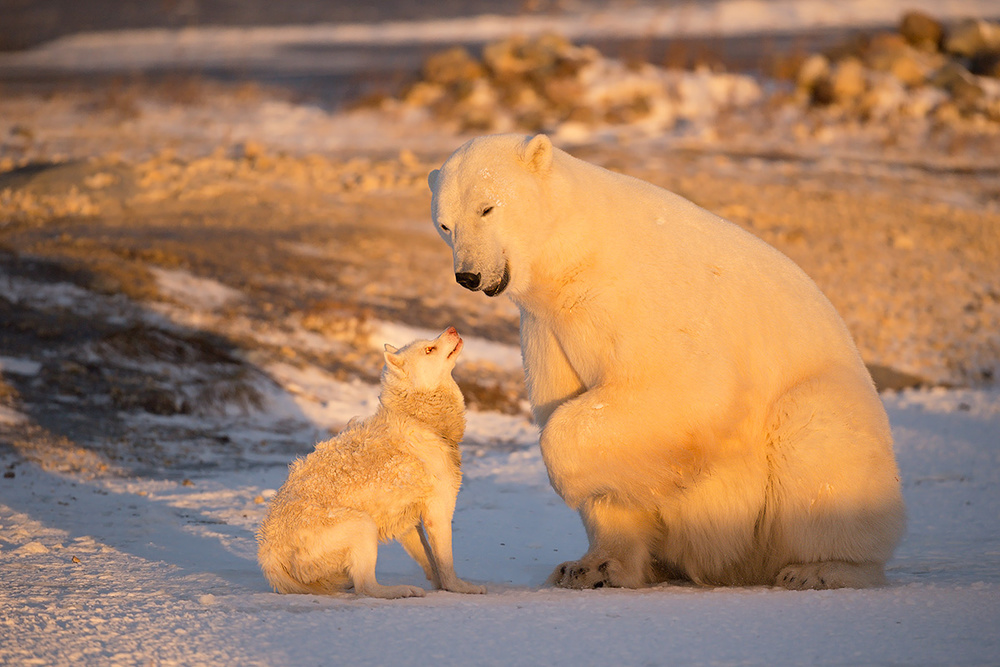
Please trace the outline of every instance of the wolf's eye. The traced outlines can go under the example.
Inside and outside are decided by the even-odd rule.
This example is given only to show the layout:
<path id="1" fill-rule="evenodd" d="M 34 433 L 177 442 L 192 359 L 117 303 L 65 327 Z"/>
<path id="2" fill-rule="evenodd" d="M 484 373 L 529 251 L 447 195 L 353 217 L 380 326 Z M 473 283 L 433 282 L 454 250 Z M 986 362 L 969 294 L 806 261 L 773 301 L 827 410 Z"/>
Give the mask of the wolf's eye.
<path id="1" fill-rule="evenodd" d="M 494 208 L 493 206 L 485 206 L 481 212 L 481 216 L 484 217 L 490 213 Z"/>
<path id="2" fill-rule="evenodd" d="M 432 346 L 430 346 L 425 348 L 425 354 L 429 355 L 433 353 L 434 352 L 436 348 Z"/>

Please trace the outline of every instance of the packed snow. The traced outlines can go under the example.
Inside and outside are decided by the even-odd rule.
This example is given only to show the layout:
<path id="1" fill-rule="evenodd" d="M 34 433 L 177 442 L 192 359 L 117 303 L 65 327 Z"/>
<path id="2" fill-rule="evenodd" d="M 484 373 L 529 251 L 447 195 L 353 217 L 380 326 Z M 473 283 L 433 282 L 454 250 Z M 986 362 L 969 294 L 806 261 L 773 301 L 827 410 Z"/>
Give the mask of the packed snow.
<path id="1" fill-rule="evenodd" d="M 260 465 L 178 479 L 174 476 L 90 475 L 52 472 L 8 458 L 0 489 L 0 560 L 4 574 L 0 620 L 4 628 L 0 659 L 5 664 L 428 664 L 739 664 L 744 665 L 993 664 L 1000 646 L 1000 391 L 935 389 L 886 394 L 910 517 L 908 534 L 888 570 L 890 585 L 882 589 L 794 592 L 768 588 L 708 589 L 665 585 L 645 590 L 565 591 L 542 585 L 555 565 L 581 554 L 587 543 L 579 520 L 549 488 L 534 427 L 523 418 L 471 413 L 464 451 L 464 482 L 454 519 L 456 568 L 461 577 L 489 586 L 485 597 L 432 592 L 424 599 L 381 601 L 345 594 L 329 597 L 272 594 L 256 566 L 254 533 L 286 472 L 284 465 Z M 379 581 L 427 585 L 420 570 L 396 543 L 380 548 Z M 371 411 L 376 388 L 346 387 L 328 380 L 314 386 L 354 402 L 321 412 L 329 422 Z M 4 366 L 31 372 L 30 361 L 5 359 Z M 326 396 L 298 393 L 296 401 L 323 404 Z M 284 385 L 308 386 L 310 378 L 286 377 Z"/>

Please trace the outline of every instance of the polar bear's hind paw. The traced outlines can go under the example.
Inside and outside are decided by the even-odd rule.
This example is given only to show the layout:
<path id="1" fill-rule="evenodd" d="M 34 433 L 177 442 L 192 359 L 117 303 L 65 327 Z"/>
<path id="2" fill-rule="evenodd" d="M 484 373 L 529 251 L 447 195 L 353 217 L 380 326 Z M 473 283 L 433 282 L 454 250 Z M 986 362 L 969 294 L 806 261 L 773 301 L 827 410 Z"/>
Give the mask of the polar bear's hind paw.
<path id="1" fill-rule="evenodd" d="M 881 564 L 875 563 L 852 563 L 840 561 L 795 564 L 787 566 L 780 571 L 775 582 L 777 586 L 793 590 L 809 590 L 847 588 L 872 588 L 886 584 Z"/>

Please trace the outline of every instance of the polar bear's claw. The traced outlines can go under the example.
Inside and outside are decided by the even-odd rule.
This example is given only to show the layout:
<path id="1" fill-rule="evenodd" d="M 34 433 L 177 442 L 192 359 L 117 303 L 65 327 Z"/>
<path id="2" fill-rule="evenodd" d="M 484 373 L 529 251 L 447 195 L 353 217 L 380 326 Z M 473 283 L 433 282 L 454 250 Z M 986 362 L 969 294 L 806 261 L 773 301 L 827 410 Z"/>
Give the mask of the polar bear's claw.
<path id="1" fill-rule="evenodd" d="M 559 587 L 577 589 L 613 587 L 622 585 L 616 583 L 609 574 L 615 568 L 611 560 L 605 560 L 595 567 L 582 560 L 564 563 L 557 567 L 549 579 L 550 584 Z"/>

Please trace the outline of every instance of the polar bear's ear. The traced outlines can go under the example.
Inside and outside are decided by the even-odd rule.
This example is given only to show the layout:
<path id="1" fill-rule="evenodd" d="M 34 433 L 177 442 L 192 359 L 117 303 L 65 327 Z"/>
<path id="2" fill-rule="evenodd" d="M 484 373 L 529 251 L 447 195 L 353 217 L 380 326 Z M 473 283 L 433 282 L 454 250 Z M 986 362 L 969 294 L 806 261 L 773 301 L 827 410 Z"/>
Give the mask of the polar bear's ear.
<path id="1" fill-rule="evenodd" d="M 433 191 L 438 181 L 440 173 L 439 169 L 434 169 L 429 173 L 427 181 L 429 188 Z"/>
<path id="2" fill-rule="evenodd" d="M 530 172 L 544 173 L 548 171 L 552 161 L 553 146 L 550 139 L 545 134 L 538 134 L 531 138 L 523 147 L 521 153 L 521 159 Z"/>

